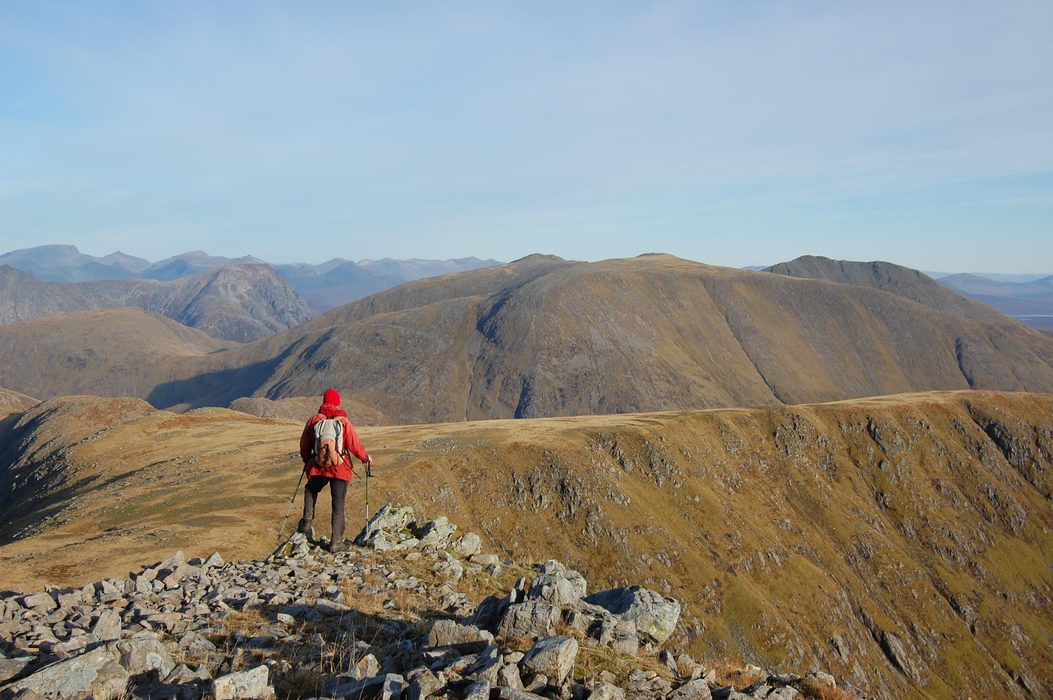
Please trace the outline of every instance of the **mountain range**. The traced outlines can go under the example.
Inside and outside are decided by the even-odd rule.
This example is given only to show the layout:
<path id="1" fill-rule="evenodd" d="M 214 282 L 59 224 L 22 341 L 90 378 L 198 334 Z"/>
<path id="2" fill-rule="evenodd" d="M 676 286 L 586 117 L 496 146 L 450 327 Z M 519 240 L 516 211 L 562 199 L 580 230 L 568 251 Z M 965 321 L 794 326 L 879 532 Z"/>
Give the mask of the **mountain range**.
<path id="1" fill-rule="evenodd" d="M 101 352 L 91 350 L 114 336 L 97 317 L 71 316 L 50 322 L 62 325 L 65 342 L 42 343 L 45 325 L 0 325 L 0 347 L 20 360 L 0 369 L 0 386 L 44 399 L 71 392 L 139 396 L 159 407 L 227 406 L 243 396 L 276 399 L 318 395 L 327 386 L 337 386 L 390 422 L 405 423 L 628 412 L 826 401 L 903 392 L 968 388 L 1053 392 L 1053 339 L 955 293 L 915 271 L 891 264 L 847 263 L 808 258 L 763 272 L 720 268 L 659 254 L 585 264 L 536 255 L 512 263 L 412 282 L 338 308 L 295 327 L 248 344 L 220 348 L 199 338 L 170 352 L 164 342 L 130 343 Z M 135 367 L 136 391 L 128 391 L 128 367 Z"/>
<path id="2" fill-rule="evenodd" d="M 136 308 L 166 317 L 220 339 L 248 342 L 300 325 L 312 316 L 302 298 L 267 264 L 252 263 L 212 267 L 191 275 L 164 282 L 144 279 L 131 279 L 72 283 L 42 282 L 31 275 L 6 265 L 0 265 L 0 324 L 10 324 L 57 314 L 94 309 Z"/>
<path id="3" fill-rule="evenodd" d="M 166 282 L 233 265 L 268 265 L 265 261 L 253 256 L 230 258 L 210 255 L 201 251 L 193 251 L 155 262 L 117 252 L 101 257 L 83 254 L 73 245 L 47 245 L 0 254 L 0 263 L 30 274 L 40 281 L 62 283 L 142 279 Z M 497 264 L 497 261 L 470 257 L 449 260 L 391 259 L 350 261 L 338 257 L 321 264 L 280 264 L 271 266 L 304 300 L 314 314 L 411 280 Z"/>

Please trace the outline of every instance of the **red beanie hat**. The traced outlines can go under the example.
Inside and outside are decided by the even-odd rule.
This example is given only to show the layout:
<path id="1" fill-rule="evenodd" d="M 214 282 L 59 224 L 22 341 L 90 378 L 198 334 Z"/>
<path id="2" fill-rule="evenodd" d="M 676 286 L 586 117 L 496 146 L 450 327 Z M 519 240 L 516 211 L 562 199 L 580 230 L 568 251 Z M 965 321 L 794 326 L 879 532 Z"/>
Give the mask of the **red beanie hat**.
<path id="1" fill-rule="evenodd" d="M 330 404 L 334 406 L 339 406 L 341 401 L 340 393 L 334 388 L 331 387 L 324 392 L 323 399 L 323 404 Z"/>

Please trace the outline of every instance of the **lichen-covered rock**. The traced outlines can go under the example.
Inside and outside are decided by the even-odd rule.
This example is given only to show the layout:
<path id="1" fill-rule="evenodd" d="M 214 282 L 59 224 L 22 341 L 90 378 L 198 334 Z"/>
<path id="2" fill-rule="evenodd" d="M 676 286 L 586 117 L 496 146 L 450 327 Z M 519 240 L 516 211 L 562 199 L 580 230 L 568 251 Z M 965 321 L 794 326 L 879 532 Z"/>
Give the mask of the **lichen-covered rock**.
<path id="1" fill-rule="evenodd" d="M 413 507 L 390 504 L 385 504 L 367 523 L 364 528 L 355 539 L 356 544 L 366 547 L 392 549 L 397 547 L 398 543 L 414 536 L 408 529 L 409 525 L 415 519 Z M 378 542 L 382 547 L 377 547 Z"/>
<path id="2" fill-rule="evenodd" d="M 452 549 L 459 554 L 465 557 L 469 557 L 480 552 L 481 548 L 481 539 L 476 533 L 468 532 L 452 544 Z"/>
<path id="3" fill-rule="evenodd" d="M 672 635 L 680 614 L 680 606 L 679 602 L 638 586 L 632 586 L 627 588 L 617 588 L 593 594 L 584 599 L 588 602 L 602 607 L 621 619 L 630 620 L 635 623 L 638 635 L 659 644 L 665 641 Z"/>
<path id="4" fill-rule="evenodd" d="M 712 695 L 711 690 L 707 681 L 703 679 L 697 679 L 688 682 L 682 685 L 667 696 L 671 700 L 712 700 Z"/>
<path id="5" fill-rule="evenodd" d="M 269 671 L 267 665 L 261 665 L 249 670 L 227 674 L 213 680 L 209 691 L 216 700 L 268 700 L 275 695 L 273 687 L 269 683 Z"/>
<path id="6" fill-rule="evenodd" d="M 162 678 L 168 675 L 176 665 L 164 644 L 155 636 L 149 633 L 143 633 L 143 636 L 130 639 L 119 642 L 115 646 L 121 665 L 133 676 L 152 671 L 157 671 L 158 675 Z"/>
<path id="7" fill-rule="evenodd" d="M 556 685 L 561 685 L 568 677 L 572 669 L 579 650 L 578 641 L 572 637 L 556 636 L 539 640 L 525 655 L 520 664 L 520 668 L 525 672 L 545 675 Z"/>
<path id="8" fill-rule="evenodd" d="M 120 638 L 122 627 L 122 622 L 119 614 L 114 609 L 106 608 L 100 613 L 99 617 L 91 631 L 97 640 L 106 642 L 110 641 L 114 641 Z"/>
<path id="9" fill-rule="evenodd" d="M 452 537 L 457 530 L 457 527 L 449 522 L 446 516 L 441 516 L 429 522 L 417 530 L 417 537 L 422 547 L 434 547 L 438 549 L 445 549 L 449 544 Z"/>
<path id="10" fill-rule="evenodd" d="M 585 597 L 587 590 L 587 583 L 584 577 L 578 572 L 568 568 L 556 560 L 549 560 L 540 565 L 540 574 L 533 580 L 527 593 L 527 597 L 533 599 L 539 599 L 557 606 L 572 604 Z"/>
<path id="11" fill-rule="evenodd" d="M 506 640 L 521 637 L 527 637 L 531 638 L 552 636 L 555 632 L 555 628 L 560 619 L 559 608 L 542 601 L 528 601 L 523 603 L 508 606 L 498 628 L 498 635 Z"/>
<path id="12" fill-rule="evenodd" d="M 427 636 L 426 643 L 427 647 L 438 647 L 471 644 L 480 645 L 480 649 L 493 642 L 494 638 L 490 632 L 471 625 L 461 625 L 453 620 L 441 619 L 434 622 Z"/>
<path id="13" fill-rule="evenodd" d="M 48 698 L 69 698 L 93 696 L 98 700 L 107 700 L 124 697 L 129 674 L 107 647 L 98 647 L 92 651 L 61 661 L 38 670 L 26 678 L 16 681 L 5 688 L 14 697 L 24 691 L 31 691 Z"/>

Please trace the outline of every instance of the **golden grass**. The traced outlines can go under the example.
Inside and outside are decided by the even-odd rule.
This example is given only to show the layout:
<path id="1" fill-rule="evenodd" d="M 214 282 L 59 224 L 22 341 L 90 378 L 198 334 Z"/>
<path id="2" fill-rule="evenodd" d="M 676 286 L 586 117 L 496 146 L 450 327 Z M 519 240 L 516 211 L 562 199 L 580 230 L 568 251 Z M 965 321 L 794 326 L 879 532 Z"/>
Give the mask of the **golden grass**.
<path id="1" fill-rule="evenodd" d="M 696 618 L 703 632 L 686 651 L 699 658 L 728 653 L 784 669 L 789 644 L 804 650 L 805 660 L 840 676 L 853 670 L 830 655 L 814 655 L 834 633 L 849 641 L 869 683 L 909 697 L 911 689 L 883 658 L 859 623 L 858 612 L 910 642 L 912 625 L 940 644 L 935 656 L 925 662 L 930 697 L 950 697 L 969 680 L 958 668 L 1053 669 L 1053 650 L 1037 644 L 1015 650 L 1003 631 L 1015 624 L 1032 640 L 1053 636 L 1053 610 L 1027 592 L 1053 585 L 1045 553 L 1053 550 L 1053 513 L 1046 498 L 1005 462 L 972 418 L 970 405 L 1028 427 L 1020 436 L 1030 445 L 1053 426 L 1053 396 L 973 392 L 897 397 L 817 406 L 510 421 L 363 429 L 363 438 L 382 466 L 370 483 L 371 511 L 386 502 L 412 503 L 422 518 L 445 514 L 464 531 L 481 533 L 486 551 L 523 561 L 555 558 L 585 574 L 591 591 L 637 583 L 679 599 L 685 606 L 680 633 L 666 646 L 682 649 Z M 296 482 L 299 424 L 242 419 L 234 412 L 184 417 L 195 429 L 160 427 L 170 416 L 135 401 L 80 398 L 58 403 L 27 439 L 39 461 L 15 468 L 13 476 L 58 463 L 64 471 L 34 488 L 64 509 L 60 517 L 39 524 L 40 535 L 0 547 L 6 586 L 31 590 L 119 576 L 182 548 L 188 558 L 218 551 L 227 559 L 266 557 Z M 467 569 L 459 587 L 473 601 L 507 593 L 517 577 L 535 573 L 526 567 L 504 566 L 497 578 Z M 989 487 L 1012 495 L 1029 516 L 1021 535 L 1013 535 L 981 513 Z M 361 600 L 349 590 L 347 601 L 382 620 L 387 598 L 408 618 L 438 614 L 407 591 Z M 982 621 L 975 637 L 947 605 L 935 582 L 977 611 Z M 348 495 L 348 533 L 353 536 L 362 522 L 363 482 L 356 479 Z M 940 553 L 957 541 L 980 549 L 964 566 Z M 430 580 L 430 559 L 407 563 L 421 580 Z M 887 453 L 867 432 L 871 420 L 884 431 Z M 978 460 L 981 446 L 996 462 L 997 472 Z M 633 465 L 621 465 L 608 446 L 612 441 Z M 317 520 L 327 522 L 329 501 L 323 494 Z M 230 499 L 214 499 L 216 483 L 230 490 Z M 298 491 L 290 520 L 295 523 L 302 500 Z M 944 493 L 965 494 L 957 507 Z M 244 458 L 232 463 L 232 451 L 240 446 Z"/>

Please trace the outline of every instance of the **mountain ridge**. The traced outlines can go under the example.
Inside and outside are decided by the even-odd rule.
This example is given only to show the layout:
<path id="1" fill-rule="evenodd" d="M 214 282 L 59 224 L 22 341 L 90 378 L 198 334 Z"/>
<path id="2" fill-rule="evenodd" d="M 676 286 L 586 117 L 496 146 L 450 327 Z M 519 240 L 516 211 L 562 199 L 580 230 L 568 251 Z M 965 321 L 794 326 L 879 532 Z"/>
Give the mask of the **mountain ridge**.
<path id="1" fill-rule="evenodd" d="M 374 503 L 404 503 L 423 514 L 456 512 L 461 525 L 482 534 L 484 547 L 503 556 L 558 558 L 600 587 L 637 583 L 682 601 L 685 616 L 674 637 L 698 659 L 723 653 L 775 668 L 823 668 L 881 697 L 1021 696 L 1023 684 L 1044 692 L 1053 687 L 1053 653 L 1044 642 L 1053 631 L 1053 579 L 1044 555 L 1053 549 L 1053 395 L 965 391 L 892 396 L 825 404 L 367 428 L 359 432 L 377 463 L 369 490 Z M 149 560 L 158 549 L 220 550 L 225 558 L 260 556 L 272 548 L 265 535 L 278 529 L 300 466 L 294 448 L 304 421 L 267 420 L 217 408 L 174 414 L 153 409 L 140 400 L 83 398 L 53 399 L 25 413 L 2 437 L 15 449 L 4 458 L 2 497 L 19 501 L 0 503 L 0 562 L 13 585 L 75 584 Z M 354 481 L 349 496 L 349 530 L 362 520 L 362 482 Z"/>
<path id="2" fill-rule="evenodd" d="M 134 307 L 159 314 L 222 339 L 246 342 L 297 326 L 310 318 L 310 311 L 292 288 L 268 266 L 259 264 L 243 264 L 210 268 L 191 276 L 165 282 L 142 279 L 111 280 L 73 283 L 42 282 L 28 274 L 6 265 L 0 265 L 0 324 L 11 324 L 57 314 L 94 309 L 108 309 Z"/>
<path id="3" fill-rule="evenodd" d="M 91 282 L 140 279 L 170 282 L 222 267 L 263 264 L 272 267 L 302 297 L 313 313 L 320 313 L 341 305 L 411 280 L 499 264 L 498 261 L 467 257 L 443 260 L 411 259 L 364 259 L 357 262 L 336 257 L 318 265 L 304 263 L 272 264 L 250 255 L 237 258 L 213 256 L 203 251 L 191 251 L 154 262 L 116 252 L 101 258 L 83 254 L 73 245 L 46 245 L 0 254 L 0 263 L 23 271 L 41 281 L 58 283 Z"/>

